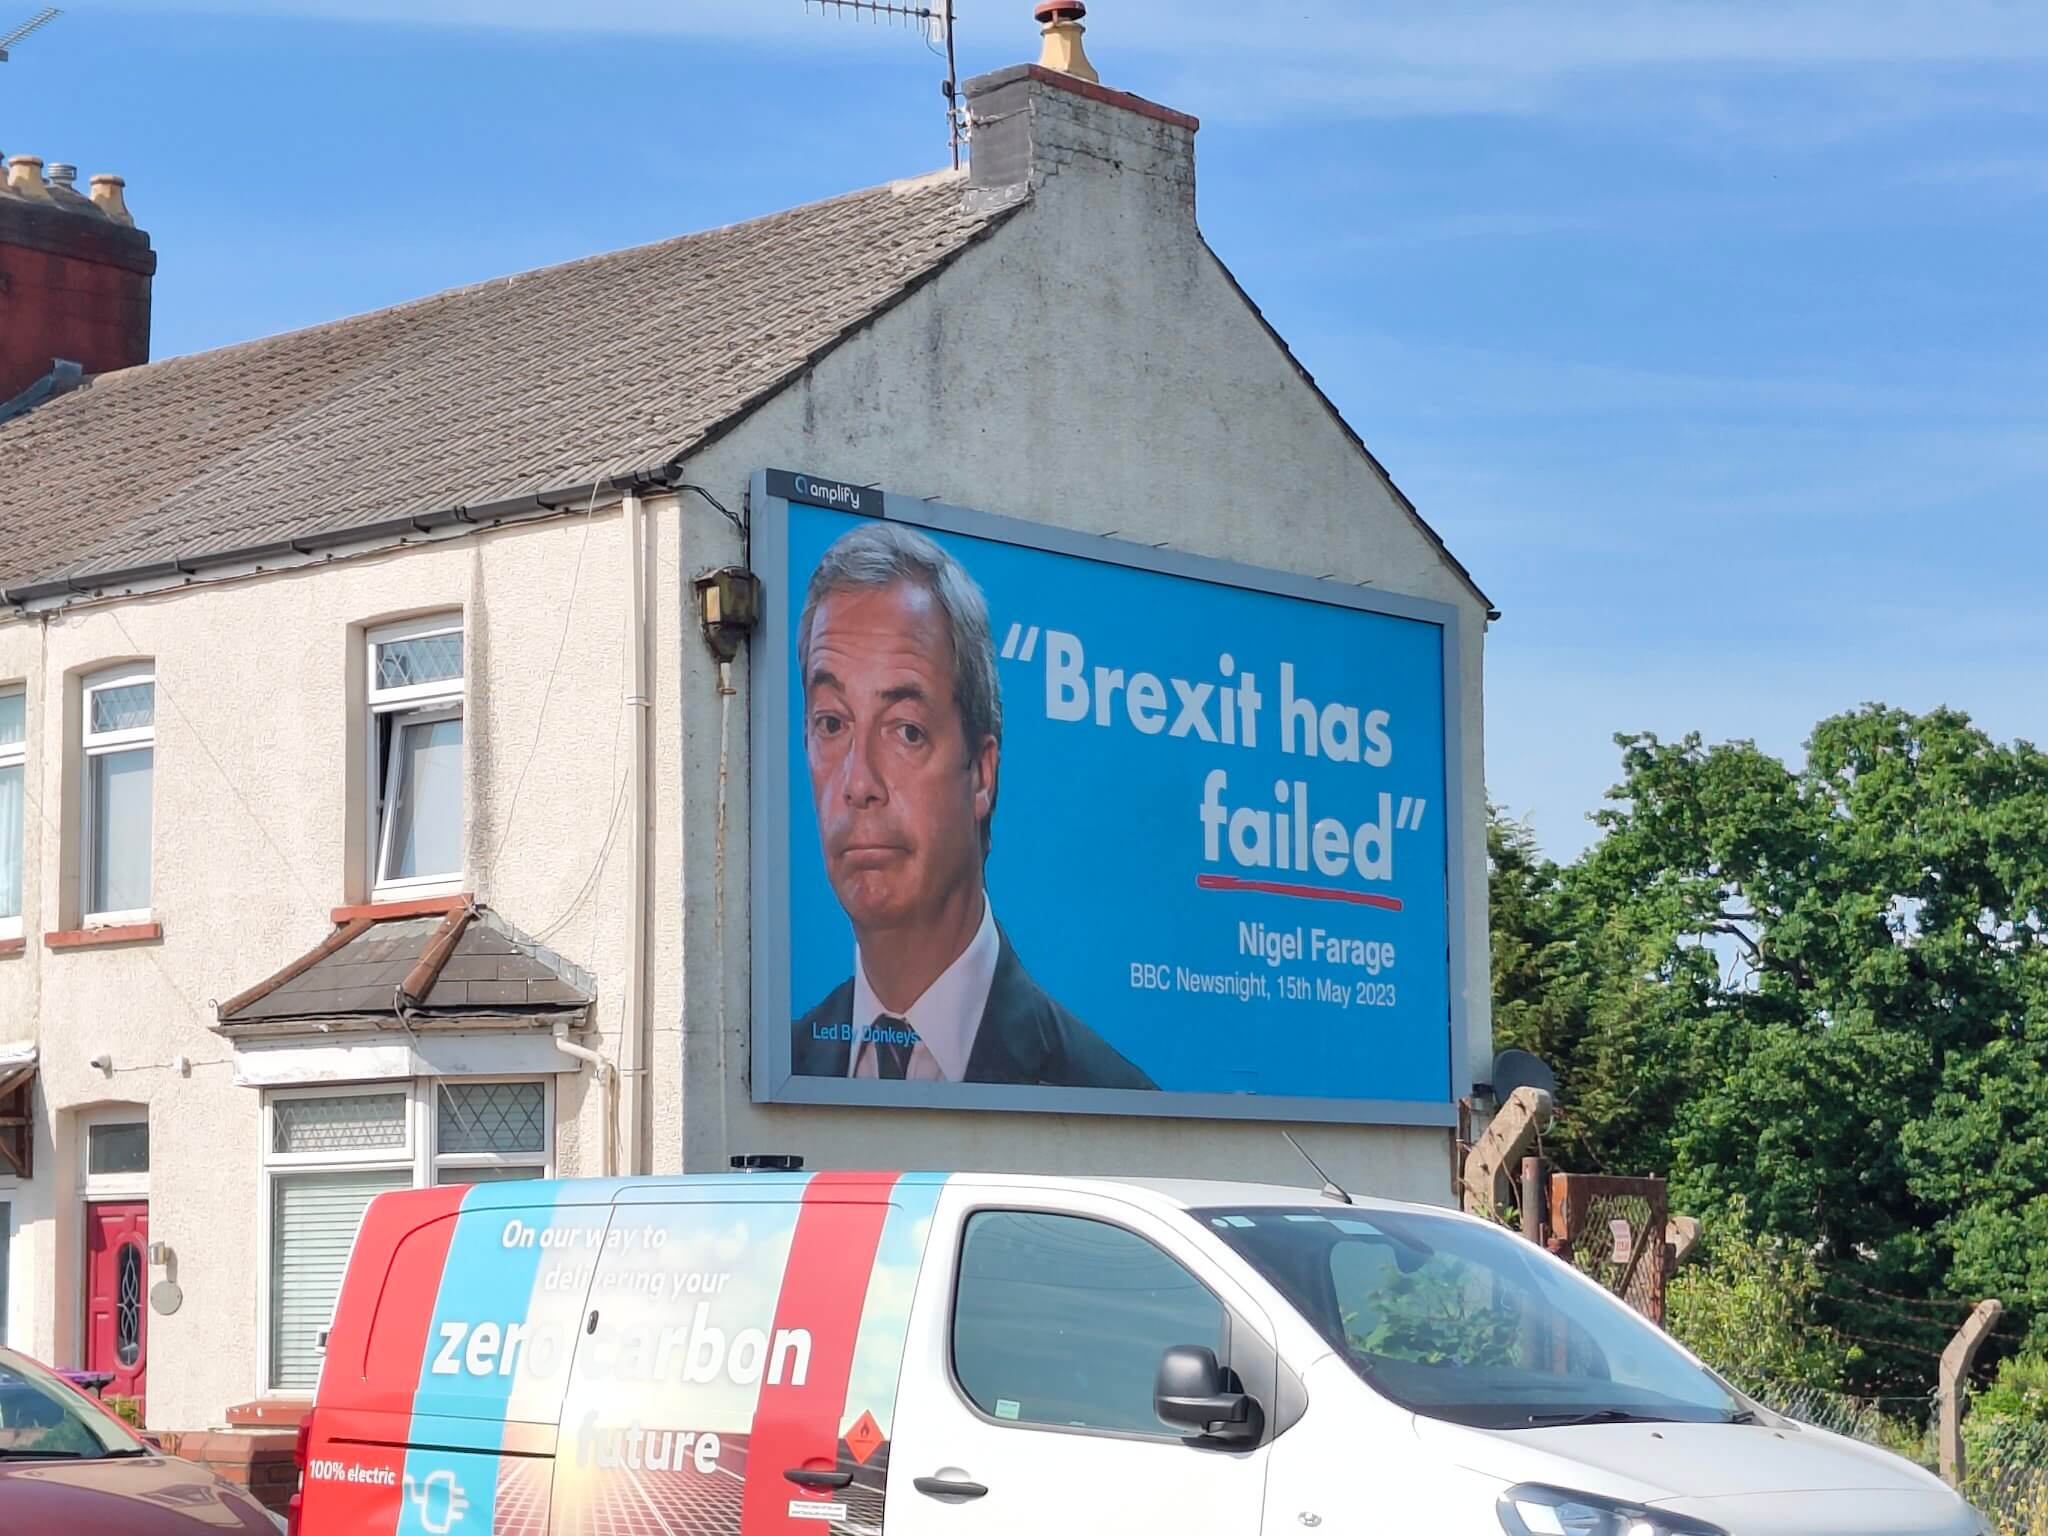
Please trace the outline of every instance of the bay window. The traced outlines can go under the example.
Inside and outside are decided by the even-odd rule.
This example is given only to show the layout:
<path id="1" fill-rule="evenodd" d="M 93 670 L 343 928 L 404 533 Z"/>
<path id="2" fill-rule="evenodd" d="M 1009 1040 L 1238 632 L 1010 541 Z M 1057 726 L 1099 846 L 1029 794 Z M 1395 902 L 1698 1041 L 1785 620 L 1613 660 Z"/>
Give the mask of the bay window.
<path id="1" fill-rule="evenodd" d="M 83 689 L 83 912 L 88 922 L 146 919 L 151 905 L 151 857 L 155 723 L 155 682 L 152 668 L 145 664 L 108 671 L 87 679 Z"/>
<path id="2" fill-rule="evenodd" d="M 427 887 L 452 887 L 460 882 L 463 863 L 464 698 L 463 635 L 459 613 L 369 632 L 368 682 L 371 816 L 373 888 L 376 895 L 418 894 Z"/>
<path id="3" fill-rule="evenodd" d="M 276 1393 L 310 1393 L 317 1383 L 324 1343 L 354 1237 L 371 1199 L 388 1190 L 548 1177 L 553 1162 L 553 1081 L 419 1079 L 375 1085 L 274 1090 L 266 1097 L 264 1166 L 268 1209 L 265 1315 L 266 1388 Z"/>

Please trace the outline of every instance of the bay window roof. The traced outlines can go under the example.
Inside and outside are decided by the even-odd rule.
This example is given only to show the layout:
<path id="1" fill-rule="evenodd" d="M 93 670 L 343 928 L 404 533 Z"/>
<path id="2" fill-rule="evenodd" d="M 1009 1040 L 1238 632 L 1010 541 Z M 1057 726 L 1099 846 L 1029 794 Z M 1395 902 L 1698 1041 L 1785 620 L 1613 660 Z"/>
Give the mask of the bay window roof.
<path id="1" fill-rule="evenodd" d="M 595 981 L 588 973 L 511 926 L 489 908 L 458 899 L 443 912 L 419 912 L 417 903 L 387 916 L 343 909 L 332 934 L 282 969 L 217 1006 L 218 1030 L 230 1036 L 323 1028 L 551 1027 L 558 1019 L 583 1024 L 595 999 Z"/>

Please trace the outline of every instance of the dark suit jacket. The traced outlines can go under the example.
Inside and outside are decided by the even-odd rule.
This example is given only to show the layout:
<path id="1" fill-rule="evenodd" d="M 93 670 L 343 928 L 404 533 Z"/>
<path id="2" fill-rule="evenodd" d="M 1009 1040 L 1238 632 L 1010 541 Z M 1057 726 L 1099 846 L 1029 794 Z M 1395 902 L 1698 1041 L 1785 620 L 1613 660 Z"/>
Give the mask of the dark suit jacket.
<path id="1" fill-rule="evenodd" d="M 987 1003 L 967 1066 L 967 1082 L 1099 1088 L 1156 1089 L 1154 1082 L 1035 983 L 998 925 L 1000 951 Z M 792 1069 L 799 1076 L 847 1078 L 851 1059 L 854 983 L 850 977 L 821 1003 L 792 1024 Z M 833 1038 L 816 1038 L 827 1029 Z"/>

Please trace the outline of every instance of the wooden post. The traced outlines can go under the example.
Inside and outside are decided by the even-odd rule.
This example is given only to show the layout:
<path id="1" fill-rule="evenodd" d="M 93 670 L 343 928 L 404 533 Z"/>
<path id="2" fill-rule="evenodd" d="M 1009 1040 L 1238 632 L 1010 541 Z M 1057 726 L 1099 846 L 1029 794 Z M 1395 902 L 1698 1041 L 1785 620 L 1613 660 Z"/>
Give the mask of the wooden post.
<path id="1" fill-rule="evenodd" d="M 1543 1243 L 1547 1224 L 1545 1206 L 1548 1177 L 1547 1160 L 1533 1156 L 1523 1157 L 1521 1169 L 1521 1227 L 1523 1236 L 1540 1247 Z"/>
<path id="2" fill-rule="evenodd" d="M 1959 1487 L 1966 1471 L 1961 1431 L 1961 1397 L 1976 1355 L 2002 1313 L 2002 1303 L 1995 1299 L 1982 1299 L 1942 1352 L 1939 1368 L 1939 1460 L 1941 1477 L 1952 1487 Z"/>

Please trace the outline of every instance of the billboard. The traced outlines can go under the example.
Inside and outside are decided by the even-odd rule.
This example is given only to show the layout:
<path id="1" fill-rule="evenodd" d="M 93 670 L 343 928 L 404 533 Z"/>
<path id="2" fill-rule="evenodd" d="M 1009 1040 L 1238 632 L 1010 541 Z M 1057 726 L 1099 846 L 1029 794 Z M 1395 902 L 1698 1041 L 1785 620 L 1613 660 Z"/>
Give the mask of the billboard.
<path id="1" fill-rule="evenodd" d="M 1458 614 L 1449 606 L 1058 530 L 789 472 L 762 471 L 752 487 L 752 556 L 766 593 L 752 658 L 753 1092 L 760 1101 L 1450 1124 L 1464 1074 L 1458 797 Z"/>

